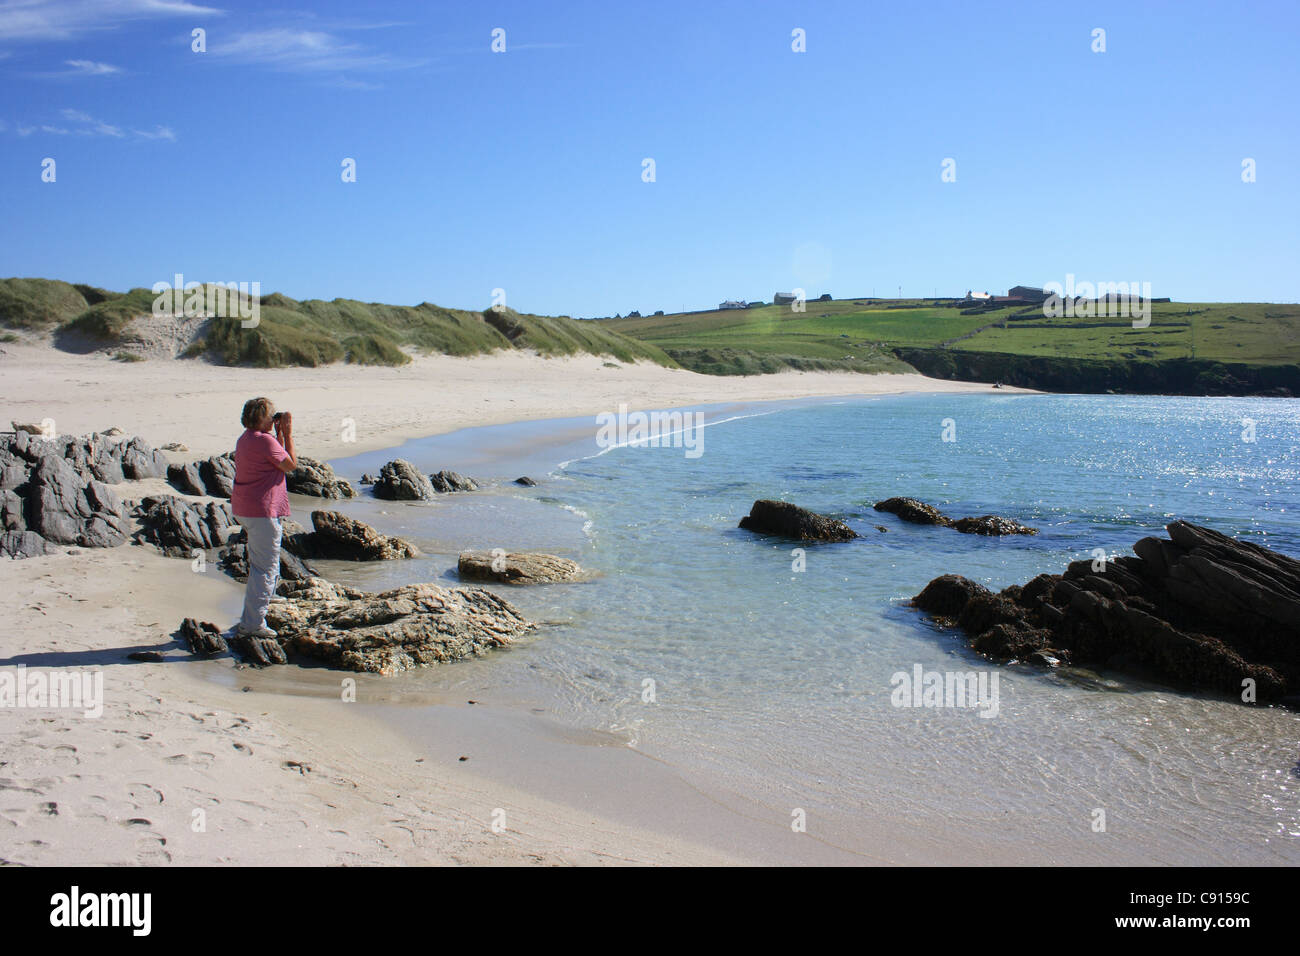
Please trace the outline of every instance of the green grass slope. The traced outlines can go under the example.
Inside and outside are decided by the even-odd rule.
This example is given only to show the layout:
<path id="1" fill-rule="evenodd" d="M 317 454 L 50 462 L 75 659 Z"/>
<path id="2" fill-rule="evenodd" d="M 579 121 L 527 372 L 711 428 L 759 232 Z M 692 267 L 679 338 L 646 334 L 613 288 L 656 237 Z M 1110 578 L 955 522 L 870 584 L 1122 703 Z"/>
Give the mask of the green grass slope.
<path id="1" fill-rule="evenodd" d="M 601 326 L 661 347 L 683 365 L 701 372 L 738 374 L 781 367 L 809 367 L 808 363 L 863 364 L 882 371 L 900 356 L 926 359 L 929 366 L 953 369 L 952 375 L 968 374 L 977 362 L 944 359 L 943 352 L 980 353 L 980 366 L 996 378 L 999 355 L 1061 359 L 1101 363 L 1194 361 L 1198 366 L 1213 363 L 1242 367 L 1300 365 L 1300 305 L 1251 303 L 1152 303 L 1148 327 L 1134 328 L 1131 316 L 1085 316 L 1045 318 L 1041 308 L 1015 307 L 970 315 L 942 300 L 860 300 L 808 301 L 804 313 L 795 312 L 787 305 L 598 321 Z M 1259 381 L 1277 382 L 1276 374 L 1264 373 Z M 1139 374 L 1132 381 L 1155 381 Z"/>
<path id="2" fill-rule="evenodd" d="M 468 356 L 503 349 L 533 350 L 545 356 L 580 354 L 610 355 L 626 362 L 645 360 L 672 367 L 677 364 L 660 348 L 582 320 L 521 314 L 508 310 L 471 311 L 447 309 L 426 302 L 416 306 L 399 306 L 343 299 L 298 301 L 277 292 L 260 298 L 258 324 L 247 329 L 238 315 L 211 318 L 185 354 L 190 357 L 205 355 L 223 363 L 267 367 L 288 365 L 315 366 L 341 361 L 363 364 L 400 365 L 410 361 L 410 351 Z M 52 280 L 11 278 L 0 280 L 0 328 L 55 332 L 57 344 L 60 336 L 95 342 L 105 347 L 137 341 L 136 320 L 151 313 L 155 296 L 148 288 L 119 293 Z"/>

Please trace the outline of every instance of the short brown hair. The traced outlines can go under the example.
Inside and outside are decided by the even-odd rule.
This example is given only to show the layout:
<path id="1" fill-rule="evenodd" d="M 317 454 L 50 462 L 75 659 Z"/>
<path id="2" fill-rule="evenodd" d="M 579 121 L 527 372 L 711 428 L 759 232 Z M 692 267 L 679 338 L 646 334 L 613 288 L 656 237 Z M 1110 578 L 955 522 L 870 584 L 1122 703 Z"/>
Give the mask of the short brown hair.
<path id="1" fill-rule="evenodd" d="M 246 428 L 253 428 L 268 416 L 274 413 L 274 405 L 268 398 L 260 397 L 251 399 L 245 403 L 241 418 L 242 425 Z"/>

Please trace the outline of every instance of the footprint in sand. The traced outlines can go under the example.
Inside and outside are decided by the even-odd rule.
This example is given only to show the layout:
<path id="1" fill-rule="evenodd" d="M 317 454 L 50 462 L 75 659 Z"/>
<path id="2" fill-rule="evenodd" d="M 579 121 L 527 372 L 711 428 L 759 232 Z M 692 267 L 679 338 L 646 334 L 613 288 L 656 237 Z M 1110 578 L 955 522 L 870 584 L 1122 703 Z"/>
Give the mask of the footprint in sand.
<path id="1" fill-rule="evenodd" d="M 161 791 L 146 783 L 133 783 L 129 785 L 128 795 L 138 806 L 142 804 L 164 803 L 164 796 Z"/>
<path id="2" fill-rule="evenodd" d="M 247 755 L 251 755 L 253 752 L 251 748 L 244 744 L 236 742 L 232 745 L 236 750 Z"/>
<path id="3" fill-rule="evenodd" d="M 190 765 L 200 769 L 209 769 L 215 759 L 215 754 L 207 752 L 198 752 L 193 754 L 177 754 L 164 758 L 165 762 L 172 764 Z"/>
<path id="4" fill-rule="evenodd" d="M 311 766 L 298 761 L 288 760 L 281 763 L 283 769 L 294 771 L 304 775 L 312 770 Z"/>

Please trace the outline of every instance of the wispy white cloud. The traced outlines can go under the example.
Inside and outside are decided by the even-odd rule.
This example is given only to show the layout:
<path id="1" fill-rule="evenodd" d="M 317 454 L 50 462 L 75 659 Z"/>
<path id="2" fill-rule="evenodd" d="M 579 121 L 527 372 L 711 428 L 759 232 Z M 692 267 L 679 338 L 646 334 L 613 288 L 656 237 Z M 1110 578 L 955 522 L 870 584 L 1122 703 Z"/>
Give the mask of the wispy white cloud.
<path id="1" fill-rule="evenodd" d="M 102 135 L 117 138 L 121 138 L 125 135 L 120 128 L 103 122 L 81 111 L 70 109 L 63 109 L 62 113 L 63 119 L 79 124 L 74 131 L 80 135 Z"/>
<path id="2" fill-rule="evenodd" d="M 422 65 L 426 60 L 401 57 L 348 41 L 328 30 L 289 28 L 282 27 L 241 33 L 224 42 L 219 41 L 209 47 L 213 54 L 236 62 L 257 64 L 288 72 L 309 73 L 374 72 L 407 69 Z"/>
<path id="3" fill-rule="evenodd" d="M 176 141 L 176 136 L 174 132 L 170 127 L 159 125 L 152 132 L 133 129 L 132 132 L 136 135 L 146 139 L 157 140 Z"/>
<path id="4" fill-rule="evenodd" d="M 92 76 L 100 76 L 116 74 L 122 72 L 120 68 L 111 64 L 88 60 L 68 60 L 64 62 L 70 69 L 69 73 L 73 75 Z"/>
<path id="5" fill-rule="evenodd" d="M 133 137 L 145 140 L 175 142 L 178 136 L 170 126 L 155 125 L 152 130 L 130 128 L 130 136 L 120 127 L 101 120 L 81 110 L 66 108 L 60 111 L 61 124 L 45 123 L 38 125 L 16 126 L 14 131 L 18 137 L 26 137 L 39 130 L 45 134 L 65 136 L 104 137 L 123 140 Z M 0 134 L 8 131 L 7 125 L 0 121 Z"/>
<path id="6" fill-rule="evenodd" d="M 0 40 L 63 40 L 72 39 L 94 32 L 113 29 L 132 21 L 183 17 L 220 16 L 225 11 L 181 0 L 3 0 L 0 4 Z"/>

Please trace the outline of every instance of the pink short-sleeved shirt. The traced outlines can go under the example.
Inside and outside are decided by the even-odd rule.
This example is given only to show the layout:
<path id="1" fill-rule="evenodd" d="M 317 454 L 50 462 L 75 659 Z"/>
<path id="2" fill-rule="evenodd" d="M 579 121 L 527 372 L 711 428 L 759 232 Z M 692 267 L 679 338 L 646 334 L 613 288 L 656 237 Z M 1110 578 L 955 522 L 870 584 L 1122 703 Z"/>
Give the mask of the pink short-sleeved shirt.
<path id="1" fill-rule="evenodd" d="M 273 434 L 247 428 L 236 444 L 234 455 L 236 470 L 231 501 L 232 513 L 238 517 L 288 517 L 290 513 L 285 473 L 277 467 L 277 463 L 288 460 L 289 456 Z"/>

